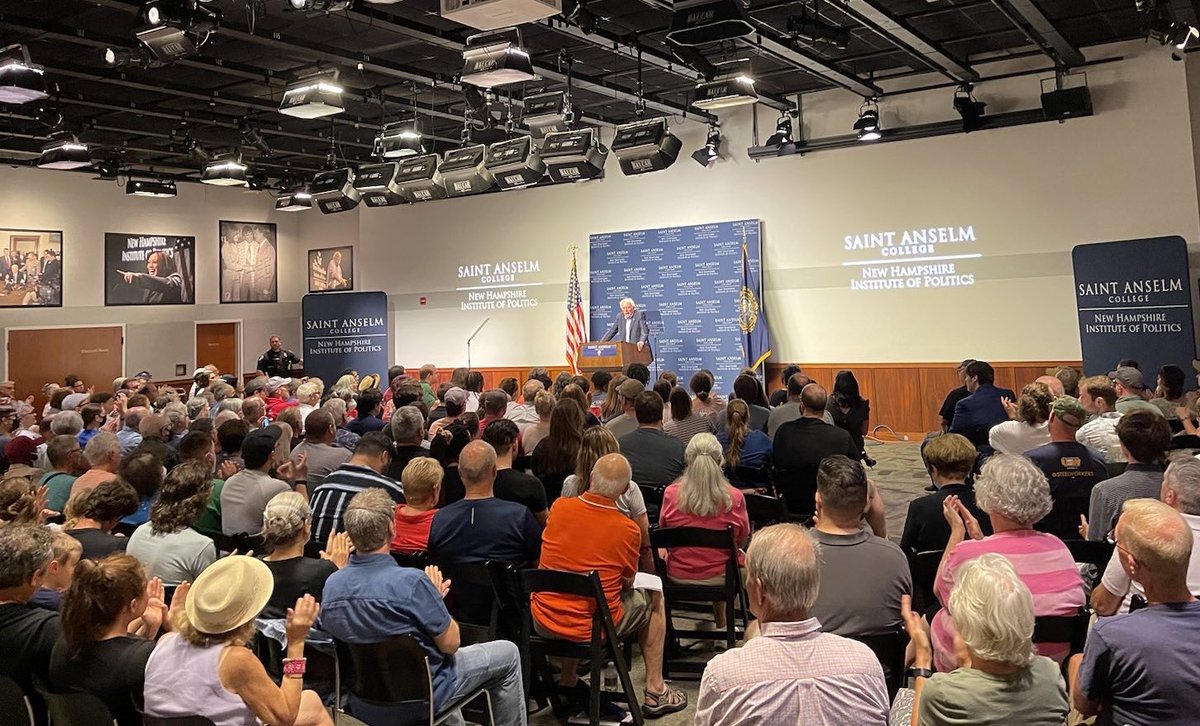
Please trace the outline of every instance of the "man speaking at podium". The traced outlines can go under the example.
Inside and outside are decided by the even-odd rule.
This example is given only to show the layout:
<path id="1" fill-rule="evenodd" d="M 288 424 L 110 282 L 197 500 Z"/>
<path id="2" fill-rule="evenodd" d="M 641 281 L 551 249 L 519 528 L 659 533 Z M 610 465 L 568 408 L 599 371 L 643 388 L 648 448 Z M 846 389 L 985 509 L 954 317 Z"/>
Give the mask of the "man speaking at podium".
<path id="1" fill-rule="evenodd" d="M 639 351 L 648 347 L 649 331 L 644 311 L 637 309 L 634 299 L 626 297 L 619 302 L 620 312 L 601 339 L 602 342 L 615 340 L 621 342 L 634 343 Z"/>

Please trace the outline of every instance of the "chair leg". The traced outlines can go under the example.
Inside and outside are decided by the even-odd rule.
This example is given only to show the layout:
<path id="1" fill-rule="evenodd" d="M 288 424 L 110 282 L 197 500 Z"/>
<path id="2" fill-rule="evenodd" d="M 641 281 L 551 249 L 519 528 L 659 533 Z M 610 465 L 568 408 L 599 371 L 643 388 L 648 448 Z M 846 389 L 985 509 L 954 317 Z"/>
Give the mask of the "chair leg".
<path id="1" fill-rule="evenodd" d="M 604 654 L 599 642 L 594 637 L 591 646 L 591 656 L 589 666 L 590 672 L 589 705 L 589 722 L 591 726 L 598 726 L 600 715 L 600 701 L 602 686 L 604 659 Z"/>
<path id="2" fill-rule="evenodd" d="M 629 659 L 620 653 L 620 645 L 618 644 L 613 647 L 618 678 L 626 698 L 628 709 L 636 726 L 643 726 L 644 720 L 639 701 L 629 673 Z M 666 661 L 664 657 L 664 673 L 666 668 Z"/>

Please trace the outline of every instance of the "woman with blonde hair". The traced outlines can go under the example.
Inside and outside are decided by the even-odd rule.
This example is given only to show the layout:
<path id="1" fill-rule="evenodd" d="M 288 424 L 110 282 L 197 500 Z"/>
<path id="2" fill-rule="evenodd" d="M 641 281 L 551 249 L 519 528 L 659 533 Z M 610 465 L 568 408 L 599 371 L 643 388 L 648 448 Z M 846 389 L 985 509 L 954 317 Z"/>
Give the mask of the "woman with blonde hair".
<path id="1" fill-rule="evenodd" d="M 955 620 L 954 647 L 960 667 L 928 677 L 918 674 L 915 680 L 911 726 L 948 726 L 965 723 L 986 726 L 1017 723 L 1029 726 L 1061 726 L 1069 713 L 1067 694 L 1058 664 L 1048 658 L 1034 654 L 1032 639 L 1035 622 L 1033 596 L 1008 559 L 998 554 L 984 554 L 962 565 L 947 605 Z M 902 614 L 914 650 L 914 669 L 931 669 L 933 662 L 930 640 L 920 616 L 913 613 L 908 595 L 902 597 Z"/>
<path id="2" fill-rule="evenodd" d="M 6 476 L 0 483 L 0 526 L 27 524 L 42 524 L 42 517 L 47 488 L 43 486 L 39 487 L 31 478 L 23 476 Z"/>
<path id="3" fill-rule="evenodd" d="M 1016 404 L 1006 398 L 1001 401 L 1011 420 L 996 425 L 989 431 L 989 445 L 999 453 L 1019 455 L 1050 442 L 1051 438 L 1048 427 L 1053 395 L 1046 383 L 1034 382 L 1023 387 Z"/>
<path id="4" fill-rule="evenodd" d="M 255 619 L 274 591 L 271 570 L 261 561 L 247 556 L 235 555 L 221 559 L 205 571 L 184 595 L 184 607 L 171 610 L 170 621 L 174 631 L 160 639 L 145 667 L 144 714 L 155 717 L 203 716 L 222 726 L 253 726 L 261 721 L 276 726 L 329 726 L 333 724 L 316 693 L 303 690 L 305 638 L 319 614 L 319 606 L 311 594 L 297 600 L 286 616 L 287 643 L 282 684 L 276 686 L 255 654 L 246 645 L 255 635 Z M 175 602 L 182 594 L 176 591 Z"/>
<path id="5" fill-rule="evenodd" d="M 347 533 L 333 533 L 319 559 L 304 556 L 305 548 L 312 536 L 312 512 L 306 499 L 298 492 L 290 491 L 275 495 L 264 509 L 262 536 L 270 553 L 263 558 L 273 577 L 274 590 L 262 611 L 262 618 L 284 618 L 290 605 L 303 596 L 311 595 L 319 604 L 327 578 L 347 564 L 351 548 Z"/>
<path id="6" fill-rule="evenodd" d="M 571 497 L 578 496 L 590 489 L 590 480 L 593 468 L 599 459 L 607 454 L 620 453 L 619 444 L 614 434 L 602 425 L 584 430 L 574 472 L 563 481 L 562 497 Z M 641 549 L 643 557 L 643 564 L 649 571 L 651 563 L 649 556 L 649 523 L 646 505 L 640 489 L 635 482 L 631 482 L 625 493 L 616 498 L 616 505 L 619 511 L 638 525 L 642 535 Z"/>

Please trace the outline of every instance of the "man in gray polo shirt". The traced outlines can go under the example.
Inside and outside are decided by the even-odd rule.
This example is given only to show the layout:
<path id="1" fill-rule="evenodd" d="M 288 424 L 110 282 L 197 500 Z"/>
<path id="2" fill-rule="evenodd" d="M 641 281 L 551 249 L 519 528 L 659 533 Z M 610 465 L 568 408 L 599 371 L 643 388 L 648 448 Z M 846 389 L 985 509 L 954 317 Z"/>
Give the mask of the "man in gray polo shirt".
<path id="1" fill-rule="evenodd" d="M 767 423 L 767 434 L 773 440 L 779 427 L 786 422 L 797 420 L 802 417 L 801 400 L 801 395 L 805 386 L 812 382 L 810 378 L 802 373 L 795 373 L 787 382 L 787 401 L 781 405 L 771 409 Z M 833 425 L 832 415 L 828 411 L 824 411 L 821 419 L 828 424 Z"/>
<path id="2" fill-rule="evenodd" d="M 1102 541 L 1113 528 L 1126 500 L 1136 498 L 1159 498 L 1163 477 L 1162 461 L 1170 445 L 1171 433 L 1164 417 L 1157 411 L 1134 410 L 1123 414 L 1116 427 L 1122 453 L 1127 457 L 1129 464 L 1123 473 L 1096 485 L 1091 491 L 1088 516 L 1086 524 L 1086 538 L 1096 541 Z"/>
<path id="3" fill-rule="evenodd" d="M 679 440 L 663 432 L 662 428 L 663 406 L 661 398 L 656 392 L 643 390 L 634 400 L 637 427 L 634 431 L 619 438 L 621 452 L 629 462 L 633 473 L 632 480 L 640 486 L 665 487 L 675 481 L 683 471 L 685 464 L 685 447 Z"/>

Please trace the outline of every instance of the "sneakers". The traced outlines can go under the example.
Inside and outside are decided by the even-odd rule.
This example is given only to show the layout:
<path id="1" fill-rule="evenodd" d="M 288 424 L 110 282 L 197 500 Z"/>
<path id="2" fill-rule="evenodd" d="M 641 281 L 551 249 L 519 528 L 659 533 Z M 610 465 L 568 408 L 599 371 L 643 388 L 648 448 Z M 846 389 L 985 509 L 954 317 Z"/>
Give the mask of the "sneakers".
<path id="1" fill-rule="evenodd" d="M 679 689 L 673 687 L 668 684 L 662 693 L 656 694 L 648 690 L 644 691 L 644 702 L 642 708 L 644 718 L 655 719 L 666 715 L 684 710 L 687 706 L 687 696 Z"/>

